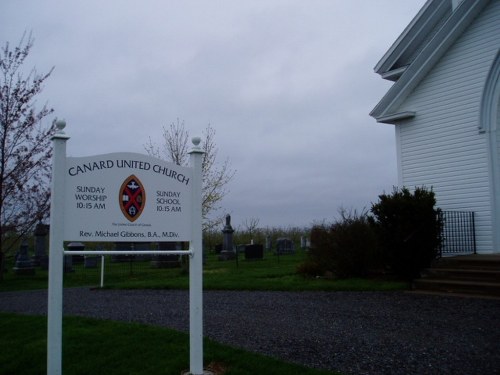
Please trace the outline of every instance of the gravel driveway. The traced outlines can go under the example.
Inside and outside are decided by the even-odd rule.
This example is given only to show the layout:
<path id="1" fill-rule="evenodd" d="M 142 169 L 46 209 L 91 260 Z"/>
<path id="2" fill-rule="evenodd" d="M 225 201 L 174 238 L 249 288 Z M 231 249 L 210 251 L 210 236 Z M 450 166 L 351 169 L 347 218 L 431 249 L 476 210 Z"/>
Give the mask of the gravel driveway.
<path id="1" fill-rule="evenodd" d="M 312 367 L 341 371 L 345 374 L 405 374 L 463 374 L 471 375 L 500 374 L 500 300 L 416 295 L 403 292 L 280 292 L 206 291 L 204 295 L 204 334 L 216 341 Z M 188 291 L 165 290 L 90 290 L 86 288 L 73 288 L 64 290 L 64 314 L 150 324 L 188 331 Z M 47 314 L 47 291 L 0 292 L 0 311 L 34 314 Z"/>

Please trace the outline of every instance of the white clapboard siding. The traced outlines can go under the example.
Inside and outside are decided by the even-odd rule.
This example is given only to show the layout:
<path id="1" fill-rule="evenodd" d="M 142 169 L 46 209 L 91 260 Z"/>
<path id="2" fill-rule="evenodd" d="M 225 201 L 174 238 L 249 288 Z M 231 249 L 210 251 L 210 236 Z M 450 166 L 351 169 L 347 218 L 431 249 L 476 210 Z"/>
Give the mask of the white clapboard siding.
<path id="1" fill-rule="evenodd" d="M 497 142 L 496 140 L 497 148 L 497 156 L 499 160 L 497 165 L 500 165 L 500 97 L 499 100 L 497 107 L 497 115 L 495 133 L 496 131 L 496 136 Z"/>
<path id="2" fill-rule="evenodd" d="M 493 237 L 490 177 L 487 134 L 478 131 L 481 101 L 486 79 L 500 44 L 500 1 L 492 1 L 471 25 L 467 29 L 403 103 L 397 112 L 416 111 L 416 116 L 397 125 L 400 177 L 399 184 L 412 188 L 416 186 L 425 186 L 432 189 L 436 194 L 438 206 L 444 210 L 468 210 L 476 212 L 476 238 L 479 252 L 493 252 Z"/>

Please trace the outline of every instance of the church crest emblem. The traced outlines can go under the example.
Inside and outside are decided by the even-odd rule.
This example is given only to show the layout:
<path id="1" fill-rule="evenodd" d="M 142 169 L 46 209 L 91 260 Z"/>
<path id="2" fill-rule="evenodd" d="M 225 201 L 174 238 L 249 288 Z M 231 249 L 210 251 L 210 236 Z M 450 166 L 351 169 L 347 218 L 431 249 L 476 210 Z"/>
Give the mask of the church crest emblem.
<path id="1" fill-rule="evenodd" d="M 135 175 L 131 175 L 122 183 L 119 196 L 121 201 L 119 201 L 121 210 L 125 217 L 131 222 L 133 222 L 139 218 L 145 206 L 146 196 L 144 187 L 139 179 Z"/>

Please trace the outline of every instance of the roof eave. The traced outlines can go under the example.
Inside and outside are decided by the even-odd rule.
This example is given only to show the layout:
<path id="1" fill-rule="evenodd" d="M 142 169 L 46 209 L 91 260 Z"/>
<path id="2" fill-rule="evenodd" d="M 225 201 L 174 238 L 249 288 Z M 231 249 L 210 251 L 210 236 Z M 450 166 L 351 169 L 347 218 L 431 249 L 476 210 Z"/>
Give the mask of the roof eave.
<path id="1" fill-rule="evenodd" d="M 402 120 L 403 120 L 415 117 L 416 113 L 415 111 L 406 111 L 404 112 L 396 113 L 383 116 L 376 118 L 377 122 L 382 123 L 391 124 L 395 124 Z"/>
<path id="2" fill-rule="evenodd" d="M 424 25 L 430 21 L 423 16 L 431 13 L 431 16 L 436 15 L 435 8 L 443 5 L 442 1 L 437 2 L 434 0 L 428 0 L 422 7 L 417 14 L 399 36 L 389 49 L 379 61 L 374 68 L 374 72 L 382 76 L 385 74 L 389 73 L 392 67 L 403 53 L 405 52 L 418 33 L 426 26 Z"/>
<path id="3" fill-rule="evenodd" d="M 427 74 L 452 44 L 461 34 L 465 29 L 487 4 L 491 0 L 464 0 L 457 8 L 447 21 L 442 27 L 416 57 L 414 61 L 407 68 L 401 76 L 394 84 L 370 113 L 375 119 L 382 118 L 396 112 L 398 108 L 411 92 Z"/>
<path id="4" fill-rule="evenodd" d="M 404 66 L 387 72 L 381 74 L 381 78 L 392 81 L 397 81 L 401 76 L 407 68 L 409 66 Z"/>

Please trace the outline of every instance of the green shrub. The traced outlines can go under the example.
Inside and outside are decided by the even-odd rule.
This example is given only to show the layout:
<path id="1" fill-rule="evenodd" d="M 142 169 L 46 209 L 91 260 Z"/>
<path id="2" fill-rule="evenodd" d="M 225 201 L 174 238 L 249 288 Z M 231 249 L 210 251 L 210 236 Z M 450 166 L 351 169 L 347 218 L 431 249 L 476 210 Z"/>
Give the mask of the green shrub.
<path id="1" fill-rule="evenodd" d="M 369 221 L 366 213 L 358 214 L 341 211 L 341 219 L 329 226 L 324 224 L 313 226 L 311 233 L 311 248 L 308 260 L 300 266 L 299 271 L 310 275 L 318 275 L 333 274 L 334 277 L 342 278 L 353 277 L 365 277 L 372 273 L 378 266 L 378 258 L 376 254 L 376 240 L 375 233 Z"/>
<path id="2" fill-rule="evenodd" d="M 391 195 L 384 194 L 379 196 L 379 202 L 372 205 L 371 211 L 374 216 L 374 224 L 379 242 L 382 259 L 391 271 L 399 277 L 406 279 L 412 279 L 419 276 L 421 270 L 428 267 L 437 254 L 441 240 L 440 236 L 441 228 L 441 221 L 438 214 L 438 210 L 434 208 L 436 202 L 434 193 L 424 188 L 418 188 L 412 193 L 404 186 L 401 190 L 395 189 Z"/>

